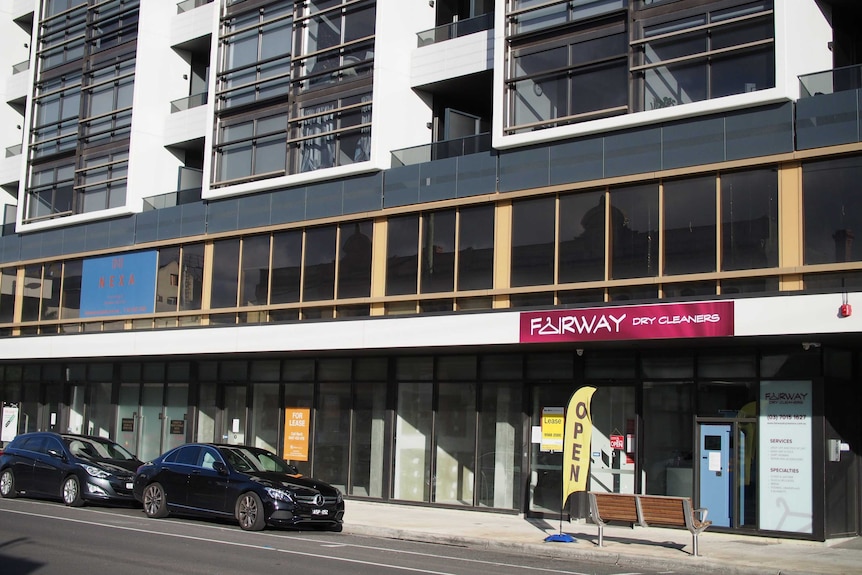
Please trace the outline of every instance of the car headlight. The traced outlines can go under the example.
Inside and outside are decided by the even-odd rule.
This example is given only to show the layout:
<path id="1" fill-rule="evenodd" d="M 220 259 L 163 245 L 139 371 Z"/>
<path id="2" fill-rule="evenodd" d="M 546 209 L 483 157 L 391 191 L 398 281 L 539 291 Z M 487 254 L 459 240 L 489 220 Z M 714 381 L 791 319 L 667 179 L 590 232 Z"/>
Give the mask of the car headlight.
<path id="1" fill-rule="evenodd" d="M 273 499 L 293 503 L 295 502 L 293 495 L 291 492 L 284 490 L 278 489 L 271 487 L 266 487 L 265 490 Z"/>
<path id="2" fill-rule="evenodd" d="M 337 498 L 337 504 L 339 504 L 343 502 L 343 495 L 341 491 L 337 489 L 336 488 Z"/>
<path id="3" fill-rule="evenodd" d="M 100 479 L 105 479 L 110 478 L 111 474 L 97 467 L 85 464 L 81 464 L 81 467 L 91 476 Z"/>

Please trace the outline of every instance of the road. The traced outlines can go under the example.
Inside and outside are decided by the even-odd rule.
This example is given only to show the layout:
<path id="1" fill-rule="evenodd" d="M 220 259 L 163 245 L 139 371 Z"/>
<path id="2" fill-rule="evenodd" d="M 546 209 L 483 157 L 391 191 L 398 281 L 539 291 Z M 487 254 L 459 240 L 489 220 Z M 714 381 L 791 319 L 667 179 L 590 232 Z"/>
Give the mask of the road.
<path id="1" fill-rule="evenodd" d="M 163 573 L 195 575 L 293 573 L 329 575 L 341 572 L 352 575 L 425 574 L 449 575 L 632 575 L 630 571 L 603 564 L 503 553 L 481 549 L 352 535 L 347 527 L 344 533 L 268 529 L 262 532 L 244 532 L 234 524 L 175 517 L 158 520 L 148 519 L 140 509 L 94 507 L 68 508 L 57 502 L 19 499 L 0 499 L 0 572 L 4 575 L 73 575 L 81 573 L 112 573 L 126 575 L 149 575 Z"/>

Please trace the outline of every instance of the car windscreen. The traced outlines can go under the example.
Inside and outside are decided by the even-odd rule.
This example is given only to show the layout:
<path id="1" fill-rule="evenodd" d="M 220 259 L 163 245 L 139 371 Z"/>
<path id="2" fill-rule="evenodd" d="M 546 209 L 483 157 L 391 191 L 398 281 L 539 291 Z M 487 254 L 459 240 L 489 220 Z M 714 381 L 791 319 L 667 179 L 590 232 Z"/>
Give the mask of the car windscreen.
<path id="1" fill-rule="evenodd" d="M 126 461 L 133 460 L 134 456 L 120 446 L 107 440 L 103 441 L 95 439 L 79 437 L 64 437 L 64 442 L 74 456 L 86 459 L 95 460 L 113 460 Z"/>
<path id="2" fill-rule="evenodd" d="M 296 474 L 296 469 L 274 454 L 263 450 L 251 449 L 240 447 L 222 447 L 220 450 L 232 467 L 238 471 L 243 472 L 258 471 L 256 472 L 272 471 L 290 474 Z"/>

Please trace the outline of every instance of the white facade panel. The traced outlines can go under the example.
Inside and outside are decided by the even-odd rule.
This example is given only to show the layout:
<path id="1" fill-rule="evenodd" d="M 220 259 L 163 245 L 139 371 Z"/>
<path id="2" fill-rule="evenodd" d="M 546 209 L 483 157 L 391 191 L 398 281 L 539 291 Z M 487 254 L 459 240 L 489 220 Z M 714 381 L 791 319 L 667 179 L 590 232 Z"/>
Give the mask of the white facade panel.
<path id="1" fill-rule="evenodd" d="M 190 41 L 210 35 L 214 37 L 217 33 L 218 13 L 219 2 L 214 1 L 179 14 L 176 13 L 176 7 L 174 7 L 170 31 L 170 42 L 173 47 Z"/>
<path id="2" fill-rule="evenodd" d="M 520 312 L 502 312 L 423 317 L 393 317 L 331 322 L 319 322 L 145 331 L 77 334 L 73 335 L 0 339 L 0 359 L 46 359 L 131 356 L 163 356 L 224 353 L 340 351 L 507 345 L 518 344 L 520 340 Z M 789 335 L 812 336 L 846 333 L 862 333 L 862 293 L 843 294 L 795 295 L 734 300 L 734 337 L 775 336 Z M 859 305 L 856 313 L 846 317 L 840 316 L 839 307 L 846 302 Z"/>
<path id="3" fill-rule="evenodd" d="M 137 56 L 135 71 L 134 102 L 129 159 L 127 198 L 127 205 L 132 212 L 142 211 L 142 198 L 176 191 L 178 171 L 183 162 L 165 147 L 165 129 L 170 119 L 170 101 L 189 96 L 188 64 L 171 48 L 170 27 L 164 24 L 176 17 L 176 5 L 171 3 L 142 2 L 140 8 Z"/>
<path id="4" fill-rule="evenodd" d="M 470 35 L 432 44 L 414 49 L 411 64 L 412 87 L 416 88 L 442 81 L 490 70 L 493 66 L 493 31 L 482 31 Z"/>
<path id="5" fill-rule="evenodd" d="M 778 297 L 743 299 L 735 300 L 735 336 L 807 335 L 851 333 L 862 333 L 862 293 L 780 296 Z M 842 317 L 839 312 L 839 307 L 846 302 L 852 306 L 856 303 L 856 311 L 848 317 Z"/>
<path id="6" fill-rule="evenodd" d="M 209 106 L 203 105 L 169 114 L 165 119 L 163 145 L 168 146 L 204 138 L 206 133 L 206 128 L 208 116 L 211 112 Z"/>

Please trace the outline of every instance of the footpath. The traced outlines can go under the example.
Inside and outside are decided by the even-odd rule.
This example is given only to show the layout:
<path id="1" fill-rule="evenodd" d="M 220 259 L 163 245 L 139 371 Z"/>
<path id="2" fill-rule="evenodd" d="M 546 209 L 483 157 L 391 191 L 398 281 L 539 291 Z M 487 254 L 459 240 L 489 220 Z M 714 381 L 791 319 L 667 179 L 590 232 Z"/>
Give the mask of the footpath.
<path id="1" fill-rule="evenodd" d="M 707 530 L 699 536 L 699 557 L 692 556 L 692 537 L 686 529 L 605 526 L 604 547 L 598 547 L 597 525 L 585 522 L 565 522 L 528 519 L 520 515 L 453 509 L 445 509 L 347 499 L 344 532 L 365 535 L 490 549 L 522 555 L 532 554 L 612 564 L 628 572 L 642 570 L 670 571 L 674 573 L 748 575 L 862 575 L 862 538 L 835 539 L 819 542 L 723 533 Z M 548 541 L 544 539 L 562 533 L 575 539 L 571 542 Z"/>

